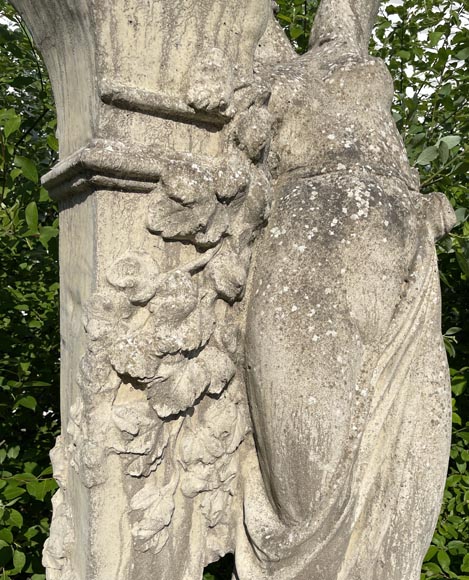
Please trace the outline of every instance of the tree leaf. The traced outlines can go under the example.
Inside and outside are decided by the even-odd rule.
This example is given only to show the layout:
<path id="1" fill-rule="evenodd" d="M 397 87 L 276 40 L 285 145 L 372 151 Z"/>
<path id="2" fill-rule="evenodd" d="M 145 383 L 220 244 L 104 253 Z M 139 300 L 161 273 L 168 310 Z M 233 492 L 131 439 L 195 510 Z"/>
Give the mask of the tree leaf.
<path id="1" fill-rule="evenodd" d="M 435 555 L 438 551 L 438 549 L 437 547 L 432 545 L 433 546 L 430 546 L 425 557 L 424 561 L 426 562 L 431 560 Z"/>
<path id="2" fill-rule="evenodd" d="M 464 572 L 469 572 L 469 554 L 466 554 L 463 559 L 463 562 L 461 566 L 461 571 Z"/>
<path id="3" fill-rule="evenodd" d="M 47 479 L 45 480 L 41 480 L 29 482 L 27 483 L 26 488 L 30 496 L 35 498 L 40 501 L 43 501 L 47 493 L 55 490 L 57 487 L 55 480 L 51 479 Z"/>
<path id="4" fill-rule="evenodd" d="M 449 570 L 451 562 L 450 557 L 449 557 L 447 552 L 442 550 L 439 550 L 437 554 L 437 560 L 441 567 L 445 572 L 449 572 Z"/>
<path id="5" fill-rule="evenodd" d="M 23 516 L 17 510 L 13 509 L 11 510 L 10 511 L 9 516 L 6 522 L 9 526 L 14 526 L 20 529 L 23 525 Z"/>
<path id="6" fill-rule="evenodd" d="M 416 162 L 417 165 L 426 165 L 430 163 L 436 159 L 439 154 L 439 149 L 435 146 L 430 146 L 423 150 L 417 159 Z"/>
<path id="7" fill-rule="evenodd" d="M 10 529 L 9 529 L 5 527 L 2 529 L 0 529 L 0 542 L 5 542 L 3 543 L 10 545 L 13 541 L 13 535 Z M 0 547 L 1 549 L 1 544 Z"/>
<path id="8" fill-rule="evenodd" d="M 6 140 L 21 127 L 21 117 L 15 114 L 12 114 L 7 120 L 4 125 L 4 132 Z"/>
<path id="9" fill-rule="evenodd" d="M 469 47 L 467 47 L 457 53 L 455 55 L 457 59 L 462 60 L 466 60 L 469 56 Z"/>
<path id="10" fill-rule="evenodd" d="M 21 551 L 17 550 L 14 551 L 13 559 L 13 563 L 15 570 L 15 571 L 19 572 L 23 569 L 26 562 L 26 558 L 25 554 Z"/>
<path id="11" fill-rule="evenodd" d="M 35 398 L 31 396 L 27 396 L 20 398 L 15 404 L 15 408 L 21 406 L 28 409 L 35 410 L 37 406 L 37 402 Z"/>
<path id="12" fill-rule="evenodd" d="M 37 169 L 35 163 L 31 159 L 21 156 L 16 155 L 15 158 L 15 165 L 22 169 L 24 177 L 29 180 L 36 184 L 39 182 Z"/>
<path id="13" fill-rule="evenodd" d="M 429 33 L 429 39 L 431 48 L 432 47 L 436 46 L 443 36 L 445 32 L 437 31 L 433 31 Z"/>
<path id="14" fill-rule="evenodd" d="M 26 222 L 31 232 L 37 233 L 38 229 L 38 211 L 37 207 L 36 202 L 32 201 L 27 206 L 25 210 L 25 214 Z"/>
<path id="15" fill-rule="evenodd" d="M 454 147 L 458 146 L 461 141 L 461 137 L 456 135 L 450 135 L 442 138 L 441 141 L 447 145 L 449 149 L 453 149 Z"/>
<path id="16" fill-rule="evenodd" d="M 448 145 L 443 141 L 441 141 L 439 147 L 439 156 L 441 164 L 444 165 L 446 164 L 449 158 L 450 152 Z"/>

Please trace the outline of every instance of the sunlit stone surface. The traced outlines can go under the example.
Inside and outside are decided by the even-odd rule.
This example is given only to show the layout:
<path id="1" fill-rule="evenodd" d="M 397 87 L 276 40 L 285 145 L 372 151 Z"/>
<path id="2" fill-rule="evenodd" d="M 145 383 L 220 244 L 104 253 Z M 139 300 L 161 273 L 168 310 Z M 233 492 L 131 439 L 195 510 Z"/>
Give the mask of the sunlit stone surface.
<path id="1" fill-rule="evenodd" d="M 61 215 L 62 434 L 51 455 L 60 488 L 54 499 L 54 518 L 43 556 L 48 580 L 201 580 L 204 567 L 229 552 L 235 553 L 237 580 L 416 580 L 436 522 L 445 479 L 450 439 L 450 395 L 446 360 L 440 333 L 440 300 L 434 241 L 453 226 L 453 212 L 443 195 L 422 196 L 390 113 L 393 85 L 384 63 L 368 56 L 367 44 L 379 4 L 378 0 L 322 0 L 312 33 L 309 53 L 298 58 L 274 20 L 270 0 L 100 0 L 15 0 L 44 56 L 52 81 L 59 117 L 60 163 L 43 179 L 51 194 L 59 199 Z"/>

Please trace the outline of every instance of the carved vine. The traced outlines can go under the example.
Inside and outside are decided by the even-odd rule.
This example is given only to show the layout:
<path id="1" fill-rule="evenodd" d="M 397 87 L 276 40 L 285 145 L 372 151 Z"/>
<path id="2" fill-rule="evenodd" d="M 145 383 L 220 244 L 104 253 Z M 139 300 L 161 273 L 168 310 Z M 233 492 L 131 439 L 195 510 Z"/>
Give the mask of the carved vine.
<path id="1" fill-rule="evenodd" d="M 112 263 L 106 274 L 106 284 L 91 297 L 85 308 L 84 323 L 88 339 L 87 349 L 81 360 L 78 377 L 79 395 L 71 409 L 67 429 L 67 447 L 63 452 L 85 486 L 92 487 L 106 481 L 105 459 L 108 453 L 117 453 L 124 459 L 126 476 L 142 481 L 139 490 L 132 498 L 130 508 L 134 546 L 137 551 L 159 553 L 168 541 L 177 492 L 190 499 L 200 497 L 200 508 L 207 529 L 218 528 L 217 534 L 229 535 L 230 506 L 236 493 L 238 465 L 237 450 L 250 429 L 243 382 L 240 332 L 231 307 L 242 299 L 248 274 L 253 242 L 267 219 L 270 201 L 270 181 L 264 162 L 271 132 L 271 120 L 266 108 L 269 93 L 263 85 L 250 85 L 237 91 L 231 104 L 233 119 L 228 127 L 226 154 L 221 158 L 200 159 L 189 155 L 167 160 L 167 170 L 151 195 L 146 225 L 147 231 L 168 243 L 181 242 L 195 247 L 196 258 L 167 271 L 146 250 L 130 251 Z M 166 484 L 156 484 L 153 475 L 164 466 Z M 54 567 L 66 561 L 67 546 L 63 545 L 61 555 L 54 560 Z M 68 528 L 72 529 L 69 513 L 62 515 L 57 508 L 55 520 L 65 517 Z M 227 107 L 231 93 L 222 98 L 223 109 Z M 107 449 L 95 442 L 106 440 Z"/>

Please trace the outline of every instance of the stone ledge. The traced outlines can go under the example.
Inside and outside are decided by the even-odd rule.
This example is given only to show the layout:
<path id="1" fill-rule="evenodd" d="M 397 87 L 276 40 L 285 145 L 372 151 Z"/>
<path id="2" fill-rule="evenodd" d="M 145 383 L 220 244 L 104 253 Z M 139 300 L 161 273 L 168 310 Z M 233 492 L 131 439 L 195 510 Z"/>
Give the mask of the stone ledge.
<path id="1" fill-rule="evenodd" d="M 164 93 L 149 91 L 110 82 L 104 79 L 100 86 L 100 98 L 106 104 L 118 108 L 182 122 L 197 123 L 214 126 L 220 128 L 230 122 L 232 116 L 219 111 L 209 111 L 195 110 L 181 99 Z"/>
<path id="2" fill-rule="evenodd" d="M 123 143 L 100 139 L 96 139 L 59 163 L 42 178 L 42 183 L 53 199 L 61 199 L 76 193 L 90 192 L 98 188 L 147 193 L 151 191 L 159 180 L 164 163 L 161 157 L 155 156 L 155 152 L 133 145 L 127 145 Z"/>

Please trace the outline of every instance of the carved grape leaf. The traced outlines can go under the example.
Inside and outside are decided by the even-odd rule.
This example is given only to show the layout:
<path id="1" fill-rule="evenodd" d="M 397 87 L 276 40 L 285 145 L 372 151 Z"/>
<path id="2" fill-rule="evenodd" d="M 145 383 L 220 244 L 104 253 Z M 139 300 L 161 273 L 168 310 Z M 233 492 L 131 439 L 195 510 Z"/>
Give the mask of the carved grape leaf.
<path id="1" fill-rule="evenodd" d="M 152 453 L 157 448 L 159 452 L 158 457 L 162 454 L 163 450 L 167 443 L 167 437 L 164 437 L 164 431 L 160 424 L 152 429 L 145 430 L 128 442 L 123 447 L 123 452 L 130 454 L 141 455 L 146 455 Z"/>
<path id="2" fill-rule="evenodd" d="M 70 408 L 69 415 L 69 419 L 67 425 L 66 431 L 69 439 L 72 443 L 79 440 L 81 433 L 81 426 L 83 421 L 84 409 L 82 398 L 78 397 L 73 403 Z"/>
<path id="3" fill-rule="evenodd" d="M 82 389 L 91 391 L 94 394 L 114 390 L 118 387 L 120 380 L 115 374 L 111 366 L 107 350 L 105 349 L 89 349 L 82 357 L 79 368 L 80 371 L 77 377 L 77 382 Z"/>
<path id="4" fill-rule="evenodd" d="M 209 340 L 215 328 L 216 321 L 212 306 L 201 303 L 198 308 L 191 313 L 185 320 L 178 324 L 165 324 L 159 325 L 155 319 L 154 324 L 154 336 L 160 350 L 168 354 L 174 354 L 178 352 L 191 352 L 204 346 Z"/>
<path id="5" fill-rule="evenodd" d="M 156 469 L 161 462 L 169 440 L 169 432 L 166 425 L 156 416 L 147 399 L 119 404 L 114 404 L 112 410 L 112 420 L 121 433 L 121 437 L 113 443 L 112 448 L 115 452 L 122 454 L 137 455 L 139 456 L 131 460 L 127 466 L 126 473 L 134 477 L 147 476 Z"/>
<path id="6" fill-rule="evenodd" d="M 206 368 L 209 372 L 210 376 L 210 385 L 207 391 L 212 394 L 220 394 L 227 386 L 235 374 L 236 368 L 234 364 L 228 355 L 216 347 L 209 346 L 204 349 L 200 355 L 200 359 L 204 362 Z"/>
<path id="7" fill-rule="evenodd" d="M 147 476 L 151 473 L 156 470 L 163 460 L 164 454 L 169 442 L 169 430 L 167 424 L 158 420 L 158 423 L 148 427 L 146 431 L 143 432 L 133 439 L 126 447 L 126 453 L 140 456 L 135 459 L 130 461 L 126 469 L 126 473 L 134 477 Z"/>
<path id="8" fill-rule="evenodd" d="M 125 375 L 145 381 L 155 377 L 160 363 L 160 357 L 162 353 L 158 349 L 158 344 L 151 332 L 142 331 L 135 334 L 129 335 L 115 342 L 111 351 L 109 354 L 111 363 L 116 372 L 121 375 Z"/>
<path id="9" fill-rule="evenodd" d="M 146 401 L 136 402 L 131 404 L 113 405 L 112 412 L 113 421 L 120 430 L 129 435 L 134 437 L 138 435 L 142 427 L 142 423 L 148 425 L 149 421 L 146 416 Z"/>
<path id="10" fill-rule="evenodd" d="M 179 439 L 179 460 L 184 470 L 181 482 L 181 491 L 188 497 L 193 497 L 199 493 L 211 491 L 221 488 L 226 492 L 234 493 L 234 483 L 237 473 L 237 458 L 234 453 L 244 438 L 248 430 L 247 411 L 243 406 L 231 400 L 225 393 L 219 400 L 202 403 L 202 409 L 199 414 L 186 420 L 182 428 Z"/>
<path id="11" fill-rule="evenodd" d="M 218 344 L 222 345 L 225 350 L 232 355 L 236 353 L 240 337 L 240 329 L 239 322 L 231 316 L 227 316 L 224 320 L 222 324 L 217 325 L 214 335 L 215 340 Z"/>
<path id="12" fill-rule="evenodd" d="M 204 190 L 197 180 L 188 179 L 181 183 L 181 188 L 186 186 L 191 192 L 201 190 L 199 196 L 191 196 L 195 200 L 185 203 L 178 200 L 184 199 L 184 191 L 169 190 L 162 185 L 155 191 L 148 213 L 147 226 L 152 233 L 159 234 L 165 239 L 176 240 L 192 239 L 199 232 L 204 231 L 216 208 L 217 203 L 213 188 L 206 183 Z"/>
<path id="13" fill-rule="evenodd" d="M 103 469 L 105 460 L 105 451 L 102 446 L 97 444 L 90 435 L 87 420 L 89 419 L 89 424 L 95 424 L 94 419 L 85 414 L 85 408 L 82 398 L 78 397 L 70 408 L 69 418 L 66 430 L 67 436 L 67 445 L 66 452 L 69 464 L 76 471 L 84 485 L 89 488 L 104 482 L 107 476 L 105 469 Z"/>
<path id="14" fill-rule="evenodd" d="M 182 493 L 187 497 L 192 498 L 202 492 L 212 491 L 218 489 L 221 484 L 218 472 L 217 466 L 214 464 L 195 463 L 187 467 L 182 479 L 181 488 Z"/>
<path id="15" fill-rule="evenodd" d="M 183 465 L 186 468 L 192 465 L 212 465 L 218 459 L 212 454 L 204 443 L 206 438 L 210 436 L 206 426 L 197 423 L 192 429 L 186 422 L 182 430 L 180 440 L 180 458 Z"/>
<path id="16" fill-rule="evenodd" d="M 201 164 L 195 160 L 189 163 L 185 162 L 177 162 L 173 164 L 171 170 L 166 173 L 163 180 L 155 190 L 161 190 L 171 199 L 185 206 L 191 207 L 205 199 L 213 197 L 215 190 L 215 182 L 212 169 L 207 166 L 206 162 Z"/>
<path id="17" fill-rule="evenodd" d="M 126 442 L 130 444 L 135 441 L 138 436 L 148 432 L 157 433 L 163 425 L 162 421 L 157 417 L 146 399 L 143 398 L 139 400 L 128 401 L 124 400 L 119 404 L 114 403 L 112 410 L 112 414 L 113 422 L 123 434 Z M 139 451 L 136 446 L 135 450 L 128 452 L 137 453 L 145 453 L 145 450 Z"/>
<path id="18" fill-rule="evenodd" d="M 193 465 L 211 465 L 221 458 L 225 458 L 236 450 L 244 438 L 249 428 L 247 420 L 247 410 L 242 404 L 232 401 L 225 393 L 221 398 L 211 404 L 206 405 L 198 419 L 193 418 L 185 423 L 182 430 L 180 440 L 180 456 L 182 464 L 187 468 Z"/>
<path id="19" fill-rule="evenodd" d="M 231 304 L 242 297 L 247 278 L 247 270 L 246 266 L 240 259 L 239 255 L 229 249 L 223 249 L 213 259 L 206 268 L 205 272 L 208 280 L 210 280 L 218 296 Z"/>
<path id="20" fill-rule="evenodd" d="M 222 205 L 218 204 L 214 212 L 209 219 L 203 231 L 197 233 L 194 238 L 194 243 L 201 248 L 207 248 L 215 246 L 217 244 L 228 229 L 230 217 L 226 208 Z"/>
<path id="21" fill-rule="evenodd" d="M 105 453 L 103 447 L 92 441 L 85 441 L 77 447 L 77 450 L 80 461 L 80 475 L 83 483 L 86 487 L 90 488 L 100 484 L 106 481 L 107 475 L 104 469 L 105 459 Z"/>
<path id="22" fill-rule="evenodd" d="M 233 455 L 221 454 L 220 457 L 215 457 L 209 453 L 207 449 L 203 450 L 199 441 L 195 438 L 196 442 L 192 444 L 192 449 L 190 453 L 194 458 L 197 453 L 196 447 L 199 446 L 199 454 L 204 457 L 207 463 L 198 460 L 187 463 L 183 460 L 180 460 L 184 468 L 184 472 L 181 481 L 181 489 L 186 497 L 193 497 L 202 492 L 208 492 L 216 490 L 220 488 L 231 493 L 233 492 L 232 486 L 237 474 L 237 464 Z M 188 450 L 186 447 L 186 460 Z"/>
<path id="23" fill-rule="evenodd" d="M 53 473 L 54 477 L 61 488 L 64 489 L 67 487 L 68 461 L 67 461 L 65 441 L 63 435 L 59 435 L 56 440 L 54 448 L 50 451 L 50 457 L 53 469 Z"/>
<path id="24" fill-rule="evenodd" d="M 155 449 L 151 454 L 138 456 L 137 458 L 130 462 L 124 472 L 132 477 L 148 477 L 150 473 L 154 472 L 163 461 L 163 454 L 162 450 L 160 455 Z"/>
<path id="25" fill-rule="evenodd" d="M 159 489 L 147 484 L 132 498 L 130 506 L 132 512 L 141 512 L 132 527 L 132 534 L 136 541 L 135 546 L 138 551 L 143 552 L 150 550 L 155 554 L 162 550 L 167 541 L 169 536 L 167 528 L 171 522 L 175 507 L 174 498 L 176 483 L 173 481 Z"/>
<path id="26" fill-rule="evenodd" d="M 217 442 L 221 442 L 225 453 L 232 454 L 240 445 L 249 429 L 248 420 L 248 412 L 245 405 L 232 401 L 229 397 L 225 396 L 219 400 L 220 406 L 214 405 L 208 406 L 204 415 L 204 423 L 208 426 L 210 437 L 206 439 L 205 444 L 212 453 L 219 453 L 219 448 Z"/>
<path id="27" fill-rule="evenodd" d="M 160 417 L 165 418 L 182 412 L 193 406 L 196 401 L 206 389 L 210 382 L 210 377 L 203 363 L 196 358 L 190 359 L 184 358 L 176 362 L 165 362 L 160 365 L 157 379 L 149 384 L 149 395 L 151 400 L 151 404 Z"/>
<path id="28" fill-rule="evenodd" d="M 220 488 L 209 493 L 204 494 L 204 497 L 201 503 L 201 512 L 208 521 L 209 527 L 214 527 L 221 522 L 223 516 L 229 512 L 230 505 L 232 500 L 231 495 L 222 489 Z"/>

